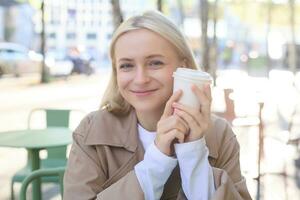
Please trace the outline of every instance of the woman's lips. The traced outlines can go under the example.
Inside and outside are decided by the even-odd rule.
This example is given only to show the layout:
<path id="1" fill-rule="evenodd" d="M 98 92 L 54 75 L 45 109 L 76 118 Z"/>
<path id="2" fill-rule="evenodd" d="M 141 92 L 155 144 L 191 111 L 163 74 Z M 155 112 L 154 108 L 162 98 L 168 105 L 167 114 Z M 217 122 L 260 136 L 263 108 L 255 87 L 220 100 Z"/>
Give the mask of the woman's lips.
<path id="1" fill-rule="evenodd" d="M 146 96 L 150 95 L 156 91 L 158 89 L 153 89 L 151 90 L 131 90 L 131 92 L 135 94 L 137 96 Z"/>

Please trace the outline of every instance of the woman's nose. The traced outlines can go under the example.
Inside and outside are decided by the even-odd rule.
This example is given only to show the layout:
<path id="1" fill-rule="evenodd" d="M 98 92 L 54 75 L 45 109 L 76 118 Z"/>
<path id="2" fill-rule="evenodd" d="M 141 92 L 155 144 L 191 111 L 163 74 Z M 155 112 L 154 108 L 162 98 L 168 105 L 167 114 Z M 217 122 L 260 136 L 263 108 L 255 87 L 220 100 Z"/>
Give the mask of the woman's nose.
<path id="1" fill-rule="evenodd" d="M 149 75 L 147 71 L 144 67 L 138 67 L 134 78 L 134 82 L 138 84 L 144 84 L 150 81 L 150 79 Z"/>

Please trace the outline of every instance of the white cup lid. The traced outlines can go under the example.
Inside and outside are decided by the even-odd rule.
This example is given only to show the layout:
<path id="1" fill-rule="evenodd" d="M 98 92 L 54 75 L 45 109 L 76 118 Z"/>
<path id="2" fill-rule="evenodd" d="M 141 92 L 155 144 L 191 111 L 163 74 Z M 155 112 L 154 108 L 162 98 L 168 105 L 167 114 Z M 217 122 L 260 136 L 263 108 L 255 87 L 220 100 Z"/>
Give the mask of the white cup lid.
<path id="1" fill-rule="evenodd" d="M 173 73 L 173 77 L 183 77 L 183 78 L 196 80 L 207 81 L 211 82 L 212 80 L 212 79 L 211 75 L 205 72 L 198 70 L 191 69 L 187 68 L 177 68 L 177 70 Z"/>

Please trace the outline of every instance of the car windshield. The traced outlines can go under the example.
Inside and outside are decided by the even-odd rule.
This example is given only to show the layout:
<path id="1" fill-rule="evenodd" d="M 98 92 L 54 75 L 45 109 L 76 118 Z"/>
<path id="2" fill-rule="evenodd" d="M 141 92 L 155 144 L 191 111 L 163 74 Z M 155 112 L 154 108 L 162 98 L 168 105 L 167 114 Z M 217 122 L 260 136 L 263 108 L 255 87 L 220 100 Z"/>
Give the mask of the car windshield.
<path id="1" fill-rule="evenodd" d="M 0 57 L 3 59 L 23 59 L 28 57 L 26 52 L 25 51 L 21 51 L 13 49 L 0 49 Z"/>

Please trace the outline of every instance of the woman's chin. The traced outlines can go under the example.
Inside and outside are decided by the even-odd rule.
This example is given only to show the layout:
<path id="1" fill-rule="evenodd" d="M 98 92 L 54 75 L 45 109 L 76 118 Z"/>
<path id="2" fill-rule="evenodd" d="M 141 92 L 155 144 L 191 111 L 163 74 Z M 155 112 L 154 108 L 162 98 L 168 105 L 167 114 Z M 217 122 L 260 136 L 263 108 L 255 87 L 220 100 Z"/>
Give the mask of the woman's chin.
<path id="1" fill-rule="evenodd" d="M 164 109 L 164 105 L 147 105 L 143 104 L 145 105 L 137 105 L 133 106 L 135 110 L 139 115 L 139 113 L 141 114 L 143 113 L 151 115 L 152 114 L 156 115 L 158 113 L 162 113 Z"/>

